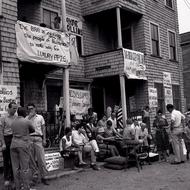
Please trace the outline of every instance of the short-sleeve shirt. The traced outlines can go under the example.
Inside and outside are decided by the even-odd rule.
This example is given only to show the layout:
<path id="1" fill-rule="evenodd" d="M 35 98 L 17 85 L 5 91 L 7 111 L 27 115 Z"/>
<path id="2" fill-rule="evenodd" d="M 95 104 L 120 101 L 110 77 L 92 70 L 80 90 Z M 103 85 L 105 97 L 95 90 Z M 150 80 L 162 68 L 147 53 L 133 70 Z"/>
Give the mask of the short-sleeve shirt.
<path id="1" fill-rule="evenodd" d="M 174 128 L 178 128 L 183 126 L 182 125 L 181 120 L 186 118 L 185 117 L 180 111 L 174 109 L 171 114 L 171 119 L 174 123 Z"/>
<path id="2" fill-rule="evenodd" d="M 85 136 L 81 133 L 79 134 L 77 130 L 73 130 L 72 133 L 72 138 L 73 142 L 77 144 L 78 145 L 84 145 L 84 143 L 86 140 Z"/>
<path id="3" fill-rule="evenodd" d="M 28 119 L 28 116 L 25 118 L 29 120 L 30 120 L 35 130 L 35 132 L 30 134 L 32 135 L 30 136 L 35 135 L 43 136 L 42 126 L 46 124 L 45 123 L 43 116 L 42 116 L 38 114 L 35 115 L 35 116 L 30 119 Z"/>
<path id="4" fill-rule="evenodd" d="M 134 140 L 135 138 L 135 132 L 134 128 L 130 125 L 128 125 L 124 128 L 123 137 L 125 139 L 130 140 Z"/>

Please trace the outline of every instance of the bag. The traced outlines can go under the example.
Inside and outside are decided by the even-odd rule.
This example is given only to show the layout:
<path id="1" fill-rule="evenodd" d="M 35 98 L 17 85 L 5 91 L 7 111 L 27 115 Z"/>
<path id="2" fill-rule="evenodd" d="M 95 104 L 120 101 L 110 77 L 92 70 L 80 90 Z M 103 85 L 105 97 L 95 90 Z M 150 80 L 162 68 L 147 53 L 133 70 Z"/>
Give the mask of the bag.
<path id="1" fill-rule="evenodd" d="M 125 168 L 125 166 L 123 165 L 119 165 L 107 163 L 107 164 L 104 165 L 105 168 L 117 170 L 121 170 Z"/>
<path id="2" fill-rule="evenodd" d="M 108 158 L 104 160 L 106 162 L 110 164 L 123 165 L 125 165 L 126 161 L 126 158 L 121 156 L 115 156 Z"/>

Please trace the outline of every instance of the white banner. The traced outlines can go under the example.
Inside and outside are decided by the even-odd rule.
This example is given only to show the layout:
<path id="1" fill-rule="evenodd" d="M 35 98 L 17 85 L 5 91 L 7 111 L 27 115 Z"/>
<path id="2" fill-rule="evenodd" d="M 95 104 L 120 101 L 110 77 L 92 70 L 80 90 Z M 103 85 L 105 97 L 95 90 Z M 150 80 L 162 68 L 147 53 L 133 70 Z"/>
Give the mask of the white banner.
<path id="1" fill-rule="evenodd" d="M 163 72 L 163 86 L 166 87 L 171 88 L 172 83 L 171 80 L 171 73 L 167 72 Z"/>
<path id="2" fill-rule="evenodd" d="M 149 102 L 149 106 L 150 108 L 154 108 L 158 107 L 158 103 L 157 90 L 156 88 L 148 88 Z"/>
<path id="3" fill-rule="evenodd" d="M 61 156 L 59 152 L 55 152 L 53 153 L 46 153 L 45 155 L 46 167 L 48 171 L 53 171 L 59 169 L 60 164 L 60 160 Z"/>
<path id="4" fill-rule="evenodd" d="M 140 52 L 135 51 L 127 49 L 123 49 L 124 61 L 124 72 L 126 75 L 128 79 L 138 79 L 147 80 L 147 76 L 146 78 L 145 73 L 146 67 L 144 61 L 144 54 Z"/>
<path id="5" fill-rule="evenodd" d="M 88 109 L 90 106 L 90 92 L 86 90 L 79 90 L 75 89 L 71 89 L 69 90 L 70 98 L 70 110 L 71 114 L 75 114 L 77 119 L 82 119 L 82 115 L 87 114 Z"/>
<path id="6" fill-rule="evenodd" d="M 16 86 L 0 85 L 0 114 L 4 114 L 7 110 L 8 109 L 8 105 L 9 103 L 14 101 L 15 102 L 16 102 L 17 94 L 17 88 Z"/>
<path id="7" fill-rule="evenodd" d="M 173 104 L 173 97 L 172 88 L 164 88 L 165 98 L 165 105 L 170 104 L 174 105 Z"/>
<path id="8" fill-rule="evenodd" d="M 19 60 L 28 62 L 41 63 L 54 65 L 63 66 L 68 65 L 70 62 L 70 53 L 69 49 L 70 43 L 69 35 L 65 33 L 60 32 L 46 28 L 19 21 L 18 20 L 16 26 L 15 24 L 17 43 L 17 56 Z"/>

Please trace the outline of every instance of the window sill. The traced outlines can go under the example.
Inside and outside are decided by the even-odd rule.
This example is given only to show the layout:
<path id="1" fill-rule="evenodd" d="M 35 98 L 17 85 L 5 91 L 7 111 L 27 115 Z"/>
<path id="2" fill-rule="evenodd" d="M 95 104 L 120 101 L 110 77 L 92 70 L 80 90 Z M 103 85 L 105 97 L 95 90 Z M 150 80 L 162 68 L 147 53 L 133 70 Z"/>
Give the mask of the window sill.
<path id="1" fill-rule="evenodd" d="M 170 6 L 165 5 L 166 8 L 174 12 L 174 8 L 172 7 L 168 7 Z"/>
<path id="2" fill-rule="evenodd" d="M 157 58 L 162 59 L 162 57 L 155 55 L 151 54 L 151 56 Z"/>
<path id="3" fill-rule="evenodd" d="M 179 63 L 177 60 L 169 59 L 170 62 Z"/>

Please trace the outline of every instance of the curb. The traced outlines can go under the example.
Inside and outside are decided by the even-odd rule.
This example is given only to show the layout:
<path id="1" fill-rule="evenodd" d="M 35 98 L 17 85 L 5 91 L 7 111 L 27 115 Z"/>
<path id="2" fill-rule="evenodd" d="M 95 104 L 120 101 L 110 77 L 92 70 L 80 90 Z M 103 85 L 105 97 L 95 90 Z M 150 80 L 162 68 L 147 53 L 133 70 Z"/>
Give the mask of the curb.
<path id="1" fill-rule="evenodd" d="M 56 174 L 51 174 L 45 177 L 45 179 L 49 180 L 54 179 L 60 178 L 61 177 L 66 176 L 77 173 L 84 171 L 85 170 L 81 168 L 81 169 L 66 171 L 61 171 Z"/>

